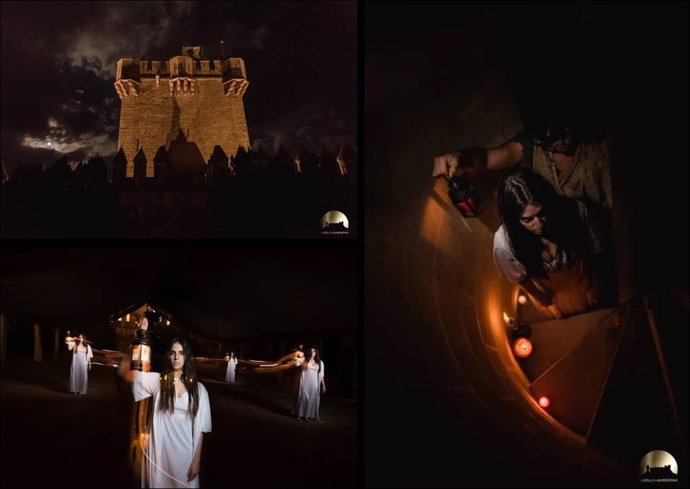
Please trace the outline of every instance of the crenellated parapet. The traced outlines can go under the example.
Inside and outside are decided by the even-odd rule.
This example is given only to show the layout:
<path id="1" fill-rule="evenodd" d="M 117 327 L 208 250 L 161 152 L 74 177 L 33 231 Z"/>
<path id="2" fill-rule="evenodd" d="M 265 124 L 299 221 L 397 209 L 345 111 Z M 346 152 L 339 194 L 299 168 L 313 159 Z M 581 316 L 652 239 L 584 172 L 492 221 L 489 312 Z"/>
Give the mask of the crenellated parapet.
<path id="1" fill-rule="evenodd" d="M 140 95 L 141 80 L 154 79 L 157 87 L 167 81 L 170 96 L 183 95 L 194 95 L 199 93 L 199 82 L 204 79 L 219 79 L 222 84 L 224 96 L 243 96 L 249 84 L 247 79 L 243 58 L 229 58 L 224 61 L 207 59 L 201 59 L 201 50 L 197 47 L 183 47 L 181 55 L 175 56 L 166 61 L 150 60 L 137 60 L 133 58 L 121 58 L 117 63 L 117 72 L 115 84 L 116 92 L 120 98 Z"/>
<path id="2" fill-rule="evenodd" d="M 138 62 L 132 58 L 123 58 L 117 61 L 117 75 L 115 83 L 115 89 L 119 97 L 121 98 L 132 95 L 138 96 L 140 93 L 140 83 L 141 83 L 139 67 L 139 62 Z"/>
<path id="3" fill-rule="evenodd" d="M 244 65 L 244 61 L 240 58 L 228 58 L 223 65 L 223 82 L 224 94 L 227 96 L 243 96 L 247 88 L 249 83 L 246 77 L 246 73 Z"/>

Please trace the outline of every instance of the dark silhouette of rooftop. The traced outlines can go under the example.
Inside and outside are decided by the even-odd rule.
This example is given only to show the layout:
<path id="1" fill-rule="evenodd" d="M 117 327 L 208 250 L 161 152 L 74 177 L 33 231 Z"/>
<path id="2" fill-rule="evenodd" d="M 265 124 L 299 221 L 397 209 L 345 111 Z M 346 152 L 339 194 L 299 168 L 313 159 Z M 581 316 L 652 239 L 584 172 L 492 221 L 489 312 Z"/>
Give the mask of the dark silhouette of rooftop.
<path id="1" fill-rule="evenodd" d="M 670 465 L 666 465 L 662 467 L 651 467 L 647 464 L 646 471 L 640 477 L 643 479 L 673 479 L 677 478 L 677 474 L 672 471 Z"/>
<path id="2" fill-rule="evenodd" d="M 333 232 L 337 232 L 348 231 L 348 230 L 347 226 L 346 228 L 343 221 L 340 221 L 336 223 L 328 223 L 323 227 L 323 231 Z"/>

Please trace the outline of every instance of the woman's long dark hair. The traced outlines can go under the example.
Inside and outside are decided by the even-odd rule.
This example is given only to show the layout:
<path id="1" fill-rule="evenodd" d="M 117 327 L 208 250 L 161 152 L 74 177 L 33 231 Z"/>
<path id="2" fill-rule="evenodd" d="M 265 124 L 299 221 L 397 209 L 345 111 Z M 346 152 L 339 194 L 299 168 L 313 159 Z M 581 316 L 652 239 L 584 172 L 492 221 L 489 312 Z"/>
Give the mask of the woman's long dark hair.
<path id="1" fill-rule="evenodd" d="M 191 348 L 186 339 L 177 337 L 171 340 L 166 355 L 166 367 L 160 378 L 160 396 L 158 408 L 162 410 L 167 410 L 171 413 L 174 412 L 175 390 L 173 382 L 174 378 L 172 366 L 170 359 L 170 352 L 174 343 L 179 343 L 182 347 L 185 360 L 181 377 L 188 392 L 188 413 L 191 417 L 195 417 L 198 411 L 199 405 L 199 395 L 197 378 L 193 363 L 193 356 Z"/>
<path id="2" fill-rule="evenodd" d="M 517 260 L 523 264 L 529 276 L 546 277 L 546 271 L 541 253 L 543 248 L 540 237 L 526 229 L 519 221 L 526 205 L 538 203 L 542 205 L 542 213 L 545 217 L 543 237 L 555 243 L 558 248 L 558 256 L 564 251 L 568 265 L 572 265 L 577 257 L 582 255 L 586 248 L 586 232 L 579 214 L 578 202 L 558 194 L 548 181 L 533 171 L 521 168 L 506 174 L 499 184 L 498 195 L 498 208 Z"/>
<path id="3" fill-rule="evenodd" d="M 315 351 L 314 360 L 318 366 L 318 370 L 320 373 L 321 367 L 321 363 L 320 356 L 318 348 L 314 347 L 313 348 Z M 311 353 L 311 348 L 306 349 L 309 353 L 310 354 L 305 354 L 305 360 L 302 365 L 302 368 L 305 369 L 307 368 L 309 360 L 309 356 Z"/>

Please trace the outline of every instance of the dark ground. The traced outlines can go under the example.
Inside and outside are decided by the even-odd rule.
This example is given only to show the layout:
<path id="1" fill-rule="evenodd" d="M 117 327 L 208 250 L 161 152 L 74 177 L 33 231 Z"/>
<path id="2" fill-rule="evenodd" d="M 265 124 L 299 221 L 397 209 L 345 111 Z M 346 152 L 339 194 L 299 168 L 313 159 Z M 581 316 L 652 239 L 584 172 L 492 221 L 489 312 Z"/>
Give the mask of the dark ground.
<path id="1" fill-rule="evenodd" d="M 2 487 L 138 487 L 138 481 L 134 481 L 127 460 L 131 396 L 126 389 L 119 395 L 115 368 L 94 365 L 89 378 L 89 388 L 85 397 L 67 393 L 69 373 L 68 358 L 61 356 L 36 363 L 28 359 L 9 359 L 2 378 L 1 429 Z M 202 458 L 201 485 L 208 487 L 295 487 L 309 484 L 315 487 L 355 487 L 357 474 L 357 402 L 329 398 L 328 393 L 322 398 L 321 413 L 322 423 L 299 423 L 289 416 L 292 397 L 271 387 L 268 382 L 247 382 L 238 373 L 238 383 L 232 385 L 213 379 L 203 380 L 211 400 L 213 432 L 205 435 Z"/>

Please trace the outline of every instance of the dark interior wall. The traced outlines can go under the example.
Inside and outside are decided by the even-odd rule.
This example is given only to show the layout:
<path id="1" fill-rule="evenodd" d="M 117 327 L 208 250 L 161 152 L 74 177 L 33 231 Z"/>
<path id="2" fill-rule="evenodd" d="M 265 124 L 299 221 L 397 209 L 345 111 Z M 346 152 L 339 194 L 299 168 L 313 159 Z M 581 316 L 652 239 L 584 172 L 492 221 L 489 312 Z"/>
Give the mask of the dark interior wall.
<path id="1" fill-rule="evenodd" d="M 618 262 L 628 295 L 657 290 L 670 281 L 684 286 L 687 302 L 687 113 L 687 5 L 661 5 L 552 7 L 547 4 L 452 4 L 427 2 L 401 5 L 367 4 L 365 18 L 365 154 L 366 258 L 365 262 L 366 394 L 366 479 L 371 486 L 424 484 L 438 486 L 562 484 L 565 477 L 585 484 L 604 483 L 606 461 L 586 463 L 593 456 L 551 433 L 539 433 L 527 416 L 515 418 L 510 389 L 482 352 L 473 347 L 472 334 L 485 311 L 477 292 L 488 290 L 498 304 L 504 303 L 510 291 L 498 278 L 490 259 L 491 235 L 498 226 L 491 178 L 480 188 L 487 205 L 479 219 L 463 221 L 448 203 L 444 183 L 431 181 L 433 156 L 468 146 L 490 146 L 502 143 L 523 126 L 553 111 L 568 110 L 591 121 L 593 129 L 607 135 L 612 151 L 612 173 Z M 680 371 L 687 371 L 687 341 L 666 342 L 674 347 Z M 673 238 L 663 239 L 657 231 L 670 215 Z M 459 325 L 458 338 L 449 335 L 448 324 Z M 665 247 L 679 258 L 671 267 Z M 678 334 L 667 334 L 662 324 L 662 337 L 678 339 Z M 376 455 L 385 451 L 391 464 Z M 509 424 L 524 424 L 524 429 L 512 429 Z M 459 470 L 458 462 L 475 470 Z M 405 444 L 397 444 L 402 431 Z"/>

